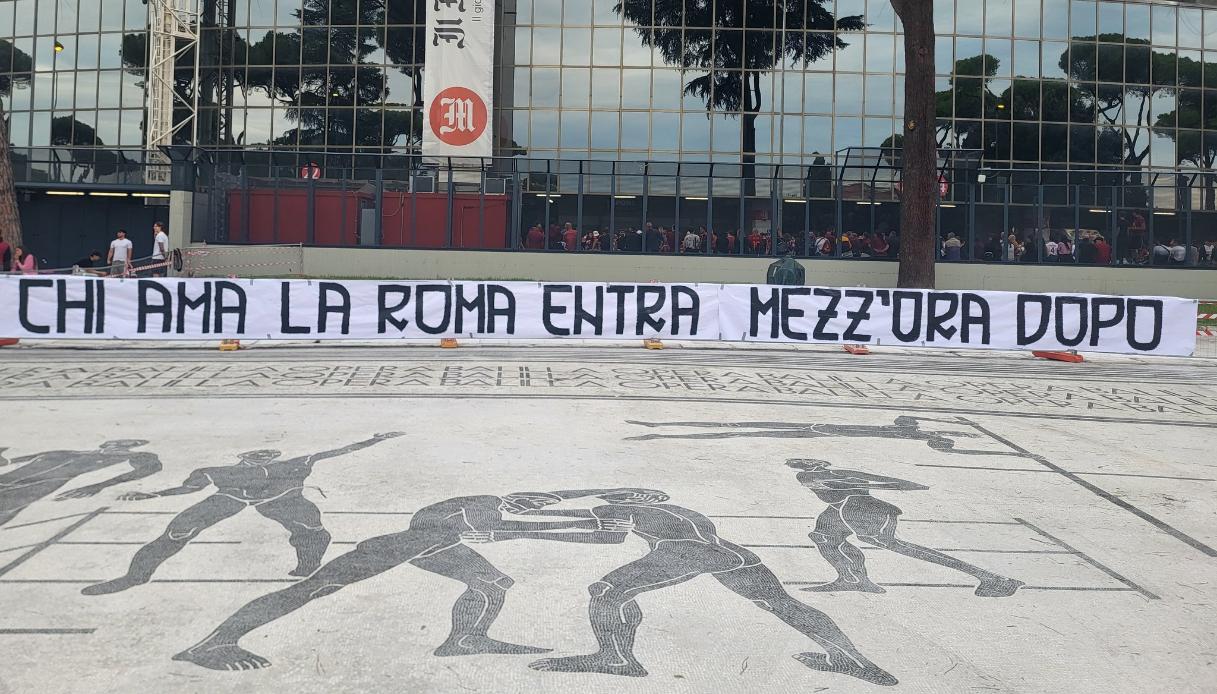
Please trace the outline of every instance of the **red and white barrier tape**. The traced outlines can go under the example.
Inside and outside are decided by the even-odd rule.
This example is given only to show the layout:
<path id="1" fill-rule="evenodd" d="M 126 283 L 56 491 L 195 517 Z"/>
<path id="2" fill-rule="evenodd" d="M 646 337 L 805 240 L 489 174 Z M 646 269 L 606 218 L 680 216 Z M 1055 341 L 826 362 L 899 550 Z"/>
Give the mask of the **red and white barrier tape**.
<path id="1" fill-rule="evenodd" d="M 1198 317 L 1199 320 L 1217 320 L 1217 314 L 1199 314 Z"/>
<path id="2" fill-rule="evenodd" d="M 122 277 L 129 277 L 133 276 L 137 273 L 152 270 L 169 267 L 174 264 L 172 260 L 166 260 L 161 262 L 137 267 L 131 266 L 123 273 Z"/>

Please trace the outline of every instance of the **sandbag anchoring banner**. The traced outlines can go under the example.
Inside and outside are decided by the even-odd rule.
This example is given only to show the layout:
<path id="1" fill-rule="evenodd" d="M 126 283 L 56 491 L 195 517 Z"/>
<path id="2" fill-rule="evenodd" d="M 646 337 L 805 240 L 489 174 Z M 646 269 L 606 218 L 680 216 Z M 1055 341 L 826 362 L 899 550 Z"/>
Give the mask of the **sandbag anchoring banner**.
<path id="1" fill-rule="evenodd" d="M 406 339 L 454 337 L 533 340 L 547 338 L 700 340 L 787 343 L 846 343 L 967 349 L 1067 350 L 1188 357 L 1196 347 L 1197 301 L 1165 297 L 1122 297 L 1094 295 L 701 284 L 564 283 L 441 281 L 170 279 L 105 279 L 80 277 L 12 276 L 0 278 L 0 336 L 22 338 L 192 340 L 204 339 L 335 340 Z"/>

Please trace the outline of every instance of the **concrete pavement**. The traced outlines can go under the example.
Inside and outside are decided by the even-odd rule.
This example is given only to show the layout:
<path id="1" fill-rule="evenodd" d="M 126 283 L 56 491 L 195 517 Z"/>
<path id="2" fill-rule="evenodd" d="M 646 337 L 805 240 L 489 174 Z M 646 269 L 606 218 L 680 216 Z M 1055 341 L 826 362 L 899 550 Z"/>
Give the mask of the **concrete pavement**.
<path id="1" fill-rule="evenodd" d="M 259 348 L 231 354 L 193 348 L 5 349 L 0 374 L 0 551 L 0 641 L 9 655 L 0 666 L 0 691 L 331 692 L 875 692 L 1210 692 L 1217 688 L 1217 588 L 1211 578 L 1217 565 L 1217 374 L 1211 361 L 1103 358 L 1081 365 L 1046 364 L 1018 355 L 943 355 L 908 349 L 858 359 L 825 349 L 680 349 L 663 351 L 563 345 L 461 349 L 336 347 Z"/>

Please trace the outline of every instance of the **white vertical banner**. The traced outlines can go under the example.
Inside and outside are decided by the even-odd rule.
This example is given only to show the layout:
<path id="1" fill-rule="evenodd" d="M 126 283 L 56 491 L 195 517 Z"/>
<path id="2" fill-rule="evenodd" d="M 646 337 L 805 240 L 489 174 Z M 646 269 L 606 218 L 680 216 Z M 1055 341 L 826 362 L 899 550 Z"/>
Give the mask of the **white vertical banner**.
<path id="1" fill-rule="evenodd" d="M 424 105 L 423 157 L 491 157 L 493 147 L 492 134 L 495 0 L 427 0 L 425 61 L 423 91 Z"/>

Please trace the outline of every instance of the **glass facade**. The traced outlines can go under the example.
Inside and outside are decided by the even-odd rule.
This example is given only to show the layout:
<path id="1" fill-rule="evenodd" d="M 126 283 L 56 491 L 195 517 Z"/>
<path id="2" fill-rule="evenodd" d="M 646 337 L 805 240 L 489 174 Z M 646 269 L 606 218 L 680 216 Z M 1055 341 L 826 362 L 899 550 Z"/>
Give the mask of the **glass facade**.
<path id="1" fill-rule="evenodd" d="M 897 145 L 902 101 L 903 51 L 899 25 L 888 0 L 499 0 L 496 80 L 496 155 L 543 159 L 765 163 L 806 166 L 847 148 Z M 1091 0 L 936 0 L 939 134 L 943 148 L 978 150 L 992 167 L 1212 168 L 1217 157 L 1217 8 L 1188 3 Z M 203 0 L 198 80 L 191 51 L 179 59 L 177 92 L 199 102 L 198 144 L 207 147 L 298 149 L 333 153 L 416 152 L 419 146 L 425 0 Z M 0 86 L 14 147 L 64 146 L 139 149 L 142 143 L 148 9 L 142 0 L 0 0 Z"/>
<path id="2" fill-rule="evenodd" d="M 83 146 L 141 148 L 143 143 L 142 125 L 145 96 L 141 77 L 124 68 L 123 51 L 129 36 L 140 35 L 146 30 L 147 8 L 142 0 L 75 0 L 59 2 L 28 0 L 5 0 L 0 3 L 0 89 L 8 121 L 10 142 L 16 147 L 78 144 Z"/>

